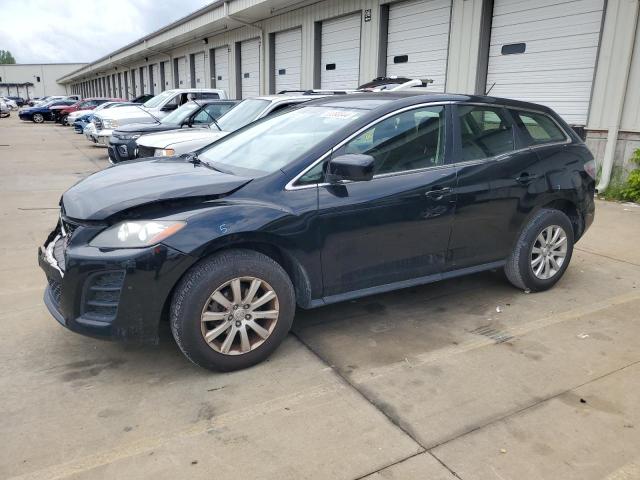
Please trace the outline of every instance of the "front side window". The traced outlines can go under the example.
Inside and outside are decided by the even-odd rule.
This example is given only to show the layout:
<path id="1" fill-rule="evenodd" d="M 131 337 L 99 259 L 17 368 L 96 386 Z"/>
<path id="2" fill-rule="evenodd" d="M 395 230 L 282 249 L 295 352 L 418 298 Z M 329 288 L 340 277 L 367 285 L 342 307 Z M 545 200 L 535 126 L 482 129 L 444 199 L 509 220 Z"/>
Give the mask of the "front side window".
<path id="1" fill-rule="evenodd" d="M 445 129 L 445 106 L 433 106 L 410 110 L 388 118 L 376 124 L 347 143 L 337 154 L 362 154 L 371 155 L 374 159 L 374 175 L 407 171 L 442 165 L 444 161 Z"/>
<path id="2" fill-rule="evenodd" d="M 457 105 L 457 120 L 459 125 L 461 148 L 459 161 L 466 161 L 489 158 L 514 150 L 514 139 L 512 126 L 503 109 L 495 107 L 466 105 Z"/>
<path id="3" fill-rule="evenodd" d="M 532 112 L 514 110 L 510 110 L 512 115 L 524 141 L 524 146 L 528 146 L 549 143 L 563 142 L 567 140 L 566 136 L 560 128 L 551 118 L 544 114 Z"/>
<path id="4" fill-rule="evenodd" d="M 220 170 L 250 176 L 259 176 L 275 172 L 303 156 L 332 134 L 345 127 L 365 113 L 367 111 L 323 106 L 300 108 L 271 117 L 264 118 L 255 124 L 212 144 L 212 146 L 198 155 L 201 160 Z"/>

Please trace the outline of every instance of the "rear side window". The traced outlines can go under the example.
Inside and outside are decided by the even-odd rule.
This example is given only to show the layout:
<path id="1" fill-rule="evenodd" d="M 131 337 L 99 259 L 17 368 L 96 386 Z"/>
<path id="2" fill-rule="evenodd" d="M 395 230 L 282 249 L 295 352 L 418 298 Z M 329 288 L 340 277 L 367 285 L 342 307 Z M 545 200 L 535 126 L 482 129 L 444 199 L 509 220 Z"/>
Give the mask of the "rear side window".
<path id="1" fill-rule="evenodd" d="M 524 141 L 525 146 L 537 145 L 549 143 L 561 142 L 565 141 L 567 137 L 557 124 L 548 116 L 544 114 L 524 111 L 510 110 L 516 124 L 520 131 Z"/>
<path id="2" fill-rule="evenodd" d="M 198 98 L 207 99 L 219 99 L 219 95 L 218 93 L 208 92 L 204 92 L 197 94 L 199 95 Z"/>
<path id="3" fill-rule="evenodd" d="M 485 106 L 457 105 L 457 119 L 459 127 L 461 145 L 459 161 L 467 161 L 493 157 L 514 150 L 514 138 L 512 125 L 506 116 L 504 110 L 500 108 Z"/>

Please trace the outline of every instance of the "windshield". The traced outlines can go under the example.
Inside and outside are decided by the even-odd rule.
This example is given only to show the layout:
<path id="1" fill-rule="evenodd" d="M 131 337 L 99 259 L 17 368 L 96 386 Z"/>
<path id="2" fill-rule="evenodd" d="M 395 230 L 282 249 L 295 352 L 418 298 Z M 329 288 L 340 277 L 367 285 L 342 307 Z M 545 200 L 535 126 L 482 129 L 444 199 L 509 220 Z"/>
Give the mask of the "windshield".
<path id="1" fill-rule="evenodd" d="M 176 92 L 169 90 L 159 94 L 159 95 L 155 96 L 143 104 L 144 107 L 149 108 L 154 108 L 162 104 L 166 100 L 172 97 Z"/>
<path id="2" fill-rule="evenodd" d="M 198 156 L 201 160 L 222 171 L 228 171 L 242 175 L 254 175 L 258 176 L 274 172 L 290 163 L 312 149 L 326 138 L 367 112 L 365 111 L 320 106 L 318 107 L 308 106 L 267 118 L 244 130 L 215 143 Z"/>
<path id="3" fill-rule="evenodd" d="M 223 131 L 232 132 L 252 122 L 258 118 L 258 114 L 271 103 L 267 100 L 253 99 L 248 99 L 241 102 L 224 115 L 218 120 L 218 124 Z M 211 128 L 217 129 L 217 127 L 213 126 Z"/>
<path id="4" fill-rule="evenodd" d="M 187 102 L 187 103 L 178 108 L 159 121 L 163 124 L 172 125 L 179 125 L 200 107 L 194 102 Z"/>

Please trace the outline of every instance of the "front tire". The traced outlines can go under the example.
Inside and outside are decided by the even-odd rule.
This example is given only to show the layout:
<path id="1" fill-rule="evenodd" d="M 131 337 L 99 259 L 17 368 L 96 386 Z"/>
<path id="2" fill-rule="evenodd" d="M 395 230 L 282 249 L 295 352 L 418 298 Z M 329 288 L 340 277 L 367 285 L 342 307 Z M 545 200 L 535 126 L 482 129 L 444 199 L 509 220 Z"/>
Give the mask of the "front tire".
<path id="1" fill-rule="evenodd" d="M 61 125 L 65 126 L 69 125 L 68 122 L 68 115 L 64 115 L 61 119 L 60 121 Z"/>
<path id="2" fill-rule="evenodd" d="M 41 114 L 38 113 L 34 114 L 32 119 L 34 123 L 43 123 L 44 121 L 44 116 Z"/>
<path id="3" fill-rule="evenodd" d="M 507 260 L 505 267 L 505 273 L 510 282 L 519 289 L 535 292 L 547 290 L 560 280 L 567 268 L 571 259 L 574 242 L 574 236 L 573 227 L 570 220 L 561 210 L 543 209 L 538 212 L 523 229 L 511 255 Z"/>
<path id="4" fill-rule="evenodd" d="M 173 296 L 170 313 L 171 329 L 178 346 L 190 361 L 208 370 L 230 371 L 249 367 L 266 359 L 283 341 L 291 327 L 295 311 L 295 295 L 293 285 L 283 268 L 271 258 L 258 252 L 246 250 L 228 250 L 206 259 L 195 265 L 180 281 Z"/>

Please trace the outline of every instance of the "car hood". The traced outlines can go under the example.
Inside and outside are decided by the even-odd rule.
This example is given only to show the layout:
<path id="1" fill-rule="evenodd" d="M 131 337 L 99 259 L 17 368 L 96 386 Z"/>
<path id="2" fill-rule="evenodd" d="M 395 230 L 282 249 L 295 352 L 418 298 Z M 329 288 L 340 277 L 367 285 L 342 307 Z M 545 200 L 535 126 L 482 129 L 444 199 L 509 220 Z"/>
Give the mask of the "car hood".
<path id="1" fill-rule="evenodd" d="M 228 132 L 213 130 L 206 128 L 204 129 L 187 129 L 173 130 L 169 132 L 156 133 L 143 136 L 137 141 L 138 145 L 154 148 L 166 148 L 167 146 L 179 143 L 200 140 L 211 140 L 207 143 L 213 142 L 227 135 Z"/>
<path id="2" fill-rule="evenodd" d="M 87 109 L 85 110 L 78 110 L 70 113 L 70 117 L 75 117 L 77 118 L 90 113 L 95 113 L 91 110 Z"/>
<path id="3" fill-rule="evenodd" d="M 65 215 L 71 218 L 81 220 L 104 220 L 112 215 L 127 209 L 166 200 L 194 197 L 212 197 L 231 193 L 247 183 L 252 179 L 223 173 L 209 168 L 204 165 L 195 165 L 182 158 L 156 158 L 148 160 L 132 161 L 122 163 L 98 172 L 79 182 L 63 194 L 61 202 Z"/>
<path id="4" fill-rule="evenodd" d="M 99 117 L 107 119 L 144 119 L 143 123 L 155 122 L 156 120 L 148 113 L 146 109 L 133 106 L 124 106 L 117 108 L 112 108 L 99 111 Z M 148 118 L 149 122 L 146 121 Z"/>
<path id="5" fill-rule="evenodd" d="M 163 131 L 175 129 L 180 127 L 177 125 L 172 125 L 164 124 L 158 122 L 154 123 L 132 123 L 119 127 L 114 131 L 114 135 L 121 134 L 143 133 L 159 131 Z"/>

